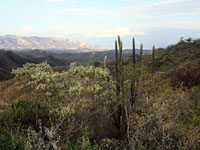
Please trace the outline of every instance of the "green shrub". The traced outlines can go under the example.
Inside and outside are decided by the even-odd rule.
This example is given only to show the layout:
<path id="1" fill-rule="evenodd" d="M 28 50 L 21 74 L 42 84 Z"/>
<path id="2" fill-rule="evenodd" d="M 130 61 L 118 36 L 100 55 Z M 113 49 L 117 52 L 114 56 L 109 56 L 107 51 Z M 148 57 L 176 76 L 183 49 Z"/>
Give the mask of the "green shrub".
<path id="1" fill-rule="evenodd" d="M 98 61 L 94 61 L 93 64 L 93 66 L 98 67 L 102 66 L 100 65 L 102 64 Z"/>
<path id="2" fill-rule="evenodd" d="M 21 100 L 17 102 L 9 106 L 9 107 L 5 113 L 2 116 L 0 120 L 1 126 L 6 126 L 12 129 L 18 126 L 22 127 L 22 129 L 26 129 L 29 127 L 38 128 L 37 125 L 38 127 L 37 123 L 38 119 L 40 119 L 44 122 L 42 123 L 46 125 L 48 124 L 48 108 L 45 106 L 41 104 L 36 101 Z"/>
<path id="3" fill-rule="evenodd" d="M 193 86 L 195 86 L 200 85 L 200 62 L 194 62 L 190 61 L 192 62 L 187 62 L 180 66 L 179 68 L 171 70 L 170 72 L 169 70 L 170 84 L 171 86 L 176 87 L 185 86 L 191 88 Z"/>
<path id="4" fill-rule="evenodd" d="M 12 131 L 12 132 L 7 130 L 4 128 L 0 128 L 0 149 L 3 150 L 24 150 L 24 142 L 25 142 L 23 137 L 19 131 L 20 130 Z"/>

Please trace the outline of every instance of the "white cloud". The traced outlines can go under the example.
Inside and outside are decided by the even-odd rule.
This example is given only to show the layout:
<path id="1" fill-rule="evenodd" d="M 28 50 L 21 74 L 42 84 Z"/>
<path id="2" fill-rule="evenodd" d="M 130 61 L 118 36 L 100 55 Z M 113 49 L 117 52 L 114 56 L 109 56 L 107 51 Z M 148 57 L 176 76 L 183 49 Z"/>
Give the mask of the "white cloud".
<path id="1" fill-rule="evenodd" d="M 74 0 L 44 0 L 47 2 L 58 2 L 56 3 L 61 2 L 62 2 L 65 3 L 63 2 L 70 4 L 74 4 L 78 2 Z"/>
<path id="2" fill-rule="evenodd" d="M 47 2 L 64 2 L 66 0 L 44 0 Z"/>
<path id="3" fill-rule="evenodd" d="M 56 35 L 62 37 L 64 35 L 70 35 L 75 33 L 68 27 L 64 26 L 56 26 L 54 27 L 50 27 L 46 28 L 42 31 L 41 32 L 46 35 L 49 36 L 48 34 Z"/>
<path id="4" fill-rule="evenodd" d="M 64 30 L 64 27 L 62 33 L 66 34 L 65 35 L 78 37 L 87 38 L 110 38 L 117 37 L 119 35 L 123 37 L 123 36 L 134 35 L 138 35 L 143 36 L 144 34 L 144 32 L 140 31 L 133 30 L 125 27 L 118 27 L 114 28 L 109 28 L 105 29 L 101 28 L 86 29 L 79 31 L 73 31 L 66 28 Z"/>
<path id="5" fill-rule="evenodd" d="M 163 1 L 155 2 L 147 6 L 147 7 L 151 7 L 149 8 L 154 7 L 158 7 L 164 5 L 172 4 L 186 1 L 184 0 L 167 0 Z"/>
<path id="6" fill-rule="evenodd" d="M 149 4 L 139 4 L 132 6 L 129 10 L 125 12 L 126 15 L 130 17 L 131 16 L 145 17 L 154 16 L 174 15 L 190 13 L 200 13 L 199 4 L 200 6 L 200 1 L 194 0 L 167 0 L 163 1 L 154 2 Z"/>
<path id="7" fill-rule="evenodd" d="M 87 28 L 80 30 L 76 30 L 69 27 L 63 26 L 59 26 L 51 27 L 43 29 L 37 29 L 30 27 L 26 26 L 22 26 L 21 28 L 20 26 L 19 32 L 16 34 L 22 35 L 26 35 L 28 36 L 32 34 L 33 35 L 40 35 L 50 37 L 54 36 L 59 37 L 76 37 L 87 38 L 111 38 L 116 37 L 119 35 L 123 37 L 123 36 L 134 35 L 138 35 L 143 36 L 145 33 L 142 31 L 134 29 L 134 30 L 130 28 L 126 27 L 117 27 L 109 28 L 109 27 L 105 29 L 106 28 L 92 28 L 94 29 Z"/>
<path id="8" fill-rule="evenodd" d="M 136 0 L 120 0 L 123 2 L 134 2 L 138 0 Z"/>
<path id="9" fill-rule="evenodd" d="M 33 15 L 25 15 L 27 16 L 22 16 L 22 19 L 29 19 L 30 20 L 38 18 L 37 17 Z"/>
<path id="10" fill-rule="evenodd" d="M 135 31 L 125 27 L 115 27 L 117 28 L 101 29 L 94 29 L 86 30 L 86 32 L 84 32 L 83 31 L 82 36 L 88 37 L 101 38 L 110 38 L 117 37 L 119 35 L 123 37 L 123 36 L 134 35 L 144 35 L 144 32 L 140 31 L 142 32 L 139 31 Z"/>
<path id="11" fill-rule="evenodd" d="M 106 18 L 119 19 L 137 17 L 143 18 L 148 17 L 158 17 L 176 15 L 193 14 L 197 13 L 200 14 L 200 8 L 198 7 L 200 4 L 200 0 L 161 0 L 156 2 L 139 4 L 138 0 L 122 0 L 120 1 L 128 2 L 132 2 L 136 1 L 136 3 L 132 6 L 127 7 L 116 11 L 106 10 L 100 9 L 102 10 L 98 10 L 90 8 L 68 8 L 58 9 L 54 12 L 57 14 L 61 14 L 65 15 L 66 14 L 82 16 L 102 16 Z M 56 0 L 50 0 L 53 1 L 58 1 Z M 57 0 L 60 1 L 65 1 L 63 0 Z"/>
<path id="12" fill-rule="evenodd" d="M 95 10 L 87 8 L 69 8 L 67 9 L 61 9 L 57 10 L 57 12 L 55 13 L 60 14 L 72 14 L 77 15 L 92 16 L 97 16 L 106 15 L 106 12 L 97 10 Z"/>
<path id="13" fill-rule="evenodd" d="M 200 32 L 200 27 L 199 29 L 200 23 L 200 21 L 191 21 L 187 22 L 183 21 L 179 21 L 169 24 L 168 25 L 169 28 L 180 29 L 187 30 L 191 30 L 195 31 Z"/>
<path id="14" fill-rule="evenodd" d="M 17 33 L 19 35 L 28 35 L 33 33 L 33 28 L 29 26 L 22 25 L 19 29 Z"/>

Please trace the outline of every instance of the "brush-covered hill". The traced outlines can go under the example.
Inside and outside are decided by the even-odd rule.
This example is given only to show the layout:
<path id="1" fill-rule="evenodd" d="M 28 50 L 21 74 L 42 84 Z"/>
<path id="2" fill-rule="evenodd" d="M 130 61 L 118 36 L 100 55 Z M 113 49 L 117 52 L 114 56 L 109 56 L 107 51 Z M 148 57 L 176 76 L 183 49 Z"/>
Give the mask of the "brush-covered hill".
<path id="1" fill-rule="evenodd" d="M 171 45 L 166 48 L 159 48 L 155 50 L 155 75 L 157 75 L 163 79 L 167 79 L 170 84 L 175 87 L 184 86 L 190 87 L 198 85 L 200 85 L 200 40 L 196 40 L 186 39 L 187 40 L 182 40 L 176 44 L 175 45 Z M 147 72 L 151 73 L 152 59 L 152 55 L 147 53 L 143 56 L 143 60 L 142 63 L 144 68 Z M 116 61 L 113 61 L 107 65 L 114 73 L 115 62 Z M 128 63 L 132 62 L 132 56 L 131 56 L 126 59 L 124 59 L 124 64 L 128 64 Z M 139 68 L 140 58 L 138 54 L 136 57 L 136 62 Z"/>
<path id="2" fill-rule="evenodd" d="M 155 51 L 155 70 L 158 72 L 162 71 L 163 72 L 169 71 L 171 69 L 176 69 L 185 64 L 190 64 L 192 63 L 199 64 L 200 58 L 200 40 L 191 40 L 185 39 L 187 40 L 182 40 L 177 43 L 178 44 L 168 46 L 167 48 L 157 48 Z M 147 53 L 146 54 L 144 53 L 145 54 L 143 57 L 143 64 L 146 65 L 151 66 L 151 62 L 152 58 L 151 54 Z M 132 58 L 132 56 L 131 56 L 124 61 L 126 64 L 128 60 L 129 62 Z M 139 55 L 136 56 L 136 60 L 139 64 Z M 114 64 L 114 61 L 113 63 L 110 64 Z"/>
<path id="3" fill-rule="evenodd" d="M 41 63 L 46 61 L 48 64 L 54 67 L 57 66 L 65 66 L 69 65 L 68 61 L 67 60 L 63 60 L 48 54 L 43 55 L 38 54 L 40 52 L 34 52 L 38 55 L 29 55 L 25 56 L 13 53 L 14 52 L 8 51 L 0 50 L 0 81 L 11 79 L 13 77 L 11 74 L 12 69 L 15 69 L 23 66 L 23 64 L 30 63 L 34 63 L 36 64 Z"/>
<path id="4" fill-rule="evenodd" d="M 190 87 L 198 85 L 200 85 L 200 40 L 191 40 L 185 39 L 187 40 L 182 40 L 178 43 L 174 45 L 169 46 L 165 49 L 157 49 L 156 53 L 155 62 L 155 70 L 157 73 L 161 73 L 162 71 L 164 79 L 165 78 L 169 78 L 170 80 L 169 81 L 172 86 L 186 86 Z M 144 58 L 144 63 L 147 63 L 149 67 L 150 65 L 151 67 L 151 56 L 146 56 L 145 60 Z"/>
<path id="5" fill-rule="evenodd" d="M 62 61 L 65 61 L 69 63 L 75 62 L 80 65 L 85 65 L 92 64 L 95 62 L 103 63 L 105 55 L 107 58 L 108 62 L 113 61 L 115 58 L 115 51 L 113 50 L 97 52 L 86 52 L 74 53 L 70 53 L 66 51 L 64 51 L 60 53 L 49 51 L 40 50 L 36 49 L 37 50 L 25 51 L 12 51 L 15 53 L 21 56 L 25 57 L 29 59 L 37 60 L 39 58 L 43 57 L 52 56 Z M 125 58 L 131 55 L 133 50 L 127 49 L 123 51 L 123 57 Z M 152 52 L 149 50 L 144 50 L 144 54 L 148 54 Z M 136 53 L 139 54 L 139 50 L 137 48 Z M 51 63 L 53 63 L 52 61 Z"/>
<path id="6" fill-rule="evenodd" d="M 69 64 L 67 60 L 60 59 L 51 55 L 45 55 L 43 56 L 34 57 L 30 58 L 30 59 L 37 63 L 41 63 L 46 61 L 48 64 L 54 67 L 57 66 L 68 66 Z"/>
<path id="7" fill-rule="evenodd" d="M 10 72 L 13 70 L 11 69 L 15 69 L 19 67 L 22 67 L 23 64 L 28 63 L 32 63 L 34 62 L 30 60 L 17 55 L 10 51 L 8 51 L 0 50 L 0 81 L 3 80 L 9 79 L 13 77 L 12 76 Z"/>
<path id="8" fill-rule="evenodd" d="M 200 40 L 194 40 L 194 41 L 187 42 L 189 41 L 180 41 L 178 44 L 170 46 L 165 49 L 158 49 L 157 52 L 156 65 L 159 70 L 161 70 L 165 71 L 169 68 L 170 69 L 177 68 L 183 65 L 184 64 L 192 63 L 193 62 L 200 63 L 200 62 L 198 62 L 200 59 Z"/>
<path id="9" fill-rule="evenodd" d="M 108 63 L 106 68 L 92 66 L 88 65 L 84 66 L 80 66 L 73 63 L 64 71 L 63 70 L 57 71 L 46 63 L 36 64 L 27 64 L 22 68 L 17 69 L 14 71 L 16 78 L 6 81 L 0 82 L 0 149 L 15 149 L 18 147 L 25 149 L 42 147 L 44 149 L 49 149 L 49 145 L 55 149 L 84 149 L 88 150 L 97 149 L 104 149 L 109 150 L 116 149 L 161 150 L 180 150 L 184 149 L 195 150 L 200 150 L 200 145 L 199 141 L 200 137 L 200 81 L 200 40 L 183 40 L 175 45 L 170 46 L 165 49 L 156 49 L 155 56 L 155 73 L 151 75 L 152 63 L 152 55 L 147 54 L 142 57 L 137 56 L 135 69 L 134 67 L 131 58 L 124 58 L 123 62 L 116 70 L 114 61 Z M 119 75 L 116 79 L 115 74 Z"/>

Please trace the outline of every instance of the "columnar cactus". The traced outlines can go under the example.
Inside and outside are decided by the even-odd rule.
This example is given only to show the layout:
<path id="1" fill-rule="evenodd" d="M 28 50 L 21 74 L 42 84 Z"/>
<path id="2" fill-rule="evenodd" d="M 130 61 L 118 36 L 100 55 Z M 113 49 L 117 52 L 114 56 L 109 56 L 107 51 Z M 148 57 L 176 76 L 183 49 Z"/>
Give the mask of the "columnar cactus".
<path id="1" fill-rule="evenodd" d="M 105 56 L 104 59 L 104 70 L 107 66 L 107 56 Z"/>
<path id="2" fill-rule="evenodd" d="M 123 55 L 122 50 L 123 44 L 120 40 L 120 63 L 122 66 L 123 62 Z"/>
<path id="3" fill-rule="evenodd" d="M 121 40 L 120 41 L 120 36 L 118 36 L 118 44 L 120 52 L 119 60 L 119 64 L 122 65 L 122 56 L 123 58 L 122 53 L 122 44 L 123 44 Z"/>
<path id="4" fill-rule="evenodd" d="M 130 101 L 131 105 L 133 105 L 135 101 L 135 80 L 133 77 L 131 84 L 131 97 Z M 136 63 L 135 58 L 135 40 L 133 37 L 133 44 L 132 42 L 133 46 L 133 55 L 132 56 L 133 62 L 134 72 L 135 70 Z"/>
<path id="5" fill-rule="evenodd" d="M 116 93 L 118 97 L 120 92 L 119 78 L 119 69 L 118 62 L 119 58 L 118 57 L 118 53 L 117 40 L 115 40 L 115 59 L 116 57 L 115 63 L 116 77 Z"/>
<path id="6" fill-rule="evenodd" d="M 124 93 L 124 86 L 123 83 L 124 85 L 123 72 L 123 55 L 122 51 L 123 47 L 122 49 L 123 45 L 123 44 L 121 40 L 120 41 L 120 36 L 118 36 L 118 44 L 120 52 L 119 61 L 119 69 L 120 81 L 121 95 L 125 94 Z"/>
<path id="7" fill-rule="evenodd" d="M 141 44 L 140 47 L 140 66 L 142 66 L 143 53 L 143 44 Z"/>
<path id="8" fill-rule="evenodd" d="M 118 59 L 117 41 L 115 41 L 115 48 L 116 64 L 116 93 L 118 100 L 122 101 L 122 99 L 121 99 L 124 95 L 124 88 L 123 83 L 124 85 L 123 72 L 123 64 L 122 47 L 122 43 L 120 39 L 120 36 L 118 36 L 118 44 L 120 52 L 119 57 Z M 121 101 L 118 107 L 117 118 L 115 118 L 118 130 L 119 130 L 119 137 L 121 137 L 124 129 L 124 123 L 125 119 L 124 108 L 122 104 L 121 105 Z"/>
<path id="9" fill-rule="evenodd" d="M 155 46 L 153 46 L 152 51 L 152 77 L 153 77 L 155 70 Z"/>
<path id="10" fill-rule="evenodd" d="M 116 76 L 116 90 L 117 100 L 120 100 L 119 95 L 120 97 L 120 82 L 119 73 L 120 71 L 119 64 L 118 51 L 117 40 L 115 40 L 115 55 L 116 61 L 115 59 L 116 64 L 115 62 Z M 114 120 L 116 121 L 116 127 L 118 128 L 119 132 L 119 137 L 121 137 L 121 129 L 120 131 L 121 125 L 121 121 L 120 119 L 122 114 L 121 105 L 118 106 L 117 116 L 114 116 Z M 118 41 L 120 41 L 120 37 L 118 35 Z"/>
<path id="11" fill-rule="evenodd" d="M 134 68 L 136 64 L 135 59 L 135 40 L 133 36 L 133 42 L 132 40 L 133 48 L 133 54 L 132 58 L 133 56 L 133 60 Z"/>

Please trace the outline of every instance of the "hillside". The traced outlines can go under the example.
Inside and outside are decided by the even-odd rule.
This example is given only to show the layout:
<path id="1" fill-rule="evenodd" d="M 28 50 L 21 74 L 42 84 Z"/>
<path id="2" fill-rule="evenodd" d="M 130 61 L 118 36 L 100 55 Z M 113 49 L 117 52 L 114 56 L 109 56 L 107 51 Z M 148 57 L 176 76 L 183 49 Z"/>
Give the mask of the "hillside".
<path id="1" fill-rule="evenodd" d="M 200 40 L 193 40 L 188 42 L 187 39 L 183 40 L 178 43 L 174 45 L 169 46 L 166 48 L 160 48 L 156 49 L 155 56 L 155 73 L 162 77 L 164 79 L 169 79 L 169 82 L 174 86 L 180 86 L 180 84 L 191 86 L 199 85 L 200 83 Z M 143 56 L 143 65 L 146 66 L 146 71 L 151 72 L 152 60 L 152 56 L 147 53 L 147 54 Z M 107 65 L 110 67 L 113 71 L 115 62 L 114 61 L 111 63 Z M 132 61 L 132 57 L 130 57 L 126 59 L 124 61 L 125 64 Z M 139 64 L 139 57 L 136 57 L 136 60 Z"/>
<path id="2" fill-rule="evenodd" d="M 178 44 L 170 46 L 165 49 L 158 49 L 156 53 L 155 62 L 155 69 L 158 73 L 161 72 L 166 72 L 163 74 L 163 78 L 167 78 L 171 79 L 169 81 L 171 85 L 180 87 L 180 85 L 184 86 L 188 86 L 190 87 L 195 86 L 200 84 L 200 40 L 196 40 L 192 41 L 183 40 L 178 43 Z M 147 57 L 144 63 L 148 64 L 148 66 L 151 66 L 151 56 Z"/>
<path id="3" fill-rule="evenodd" d="M 28 63 L 32 63 L 34 62 L 30 60 L 23 57 L 17 55 L 9 51 L 6 51 L 0 50 L 0 81 L 3 80 L 4 80 L 12 78 L 12 75 L 9 73 L 13 70 L 11 69 L 15 69 L 19 67 L 22 67 L 23 64 Z"/>
<path id="4" fill-rule="evenodd" d="M 177 68 L 184 64 L 189 63 L 196 61 L 199 62 L 200 58 L 200 40 L 196 40 L 194 41 L 189 42 L 185 41 L 182 41 L 175 45 L 169 46 L 166 50 L 160 49 L 158 49 L 158 53 L 156 57 L 156 65 L 159 70 L 165 69 L 165 67 L 169 67 L 170 69 L 175 68 Z"/>
<path id="5" fill-rule="evenodd" d="M 93 150 L 95 149 L 104 150 L 122 149 L 127 150 L 131 149 L 144 150 L 200 150 L 200 145 L 199 141 L 200 137 L 200 77 L 200 40 L 183 40 L 178 43 L 170 46 L 165 49 L 155 49 L 154 67 L 152 67 L 152 55 L 148 54 L 136 56 L 136 61 L 135 68 L 130 55 L 128 58 L 118 59 L 118 66 L 115 60 L 108 63 L 106 68 L 98 67 L 91 65 L 78 65 L 73 63 L 63 70 L 62 68 L 58 71 L 46 63 L 34 64 L 27 64 L 22 68 L 18 68 L 13 72 L 16 76 L 14 79 L 0 82 L 0 148 L 9 149 L 15 149 L 16 146 L 22 149 L 28 149 L 30 145 L 36 149 L 40 148 L 49 149 L 77 150 L 78 149 Z"/>
<path id="6" fill-rule="evenodd" d="M 53 56 L 48 54 L 42 55 L 38 55 L 38 53 L 35 54 L 37 55 L 29 55 L 25 56 L 13 53 L 14 52 L 8 51 L 0 50 L 0 81 L 10 79 L 13 77 L 11 74 L 12 69 L 16 69 L 17 68 L 22 67 L 23 64 L 30 63 L 37 63 L 35 64 L 41 63 L 46 61 L 49 64 L 54 67 L 57 66 L 65 66 L 69 65 L 69 64 L 67 60 L 61 60 Z"/>

